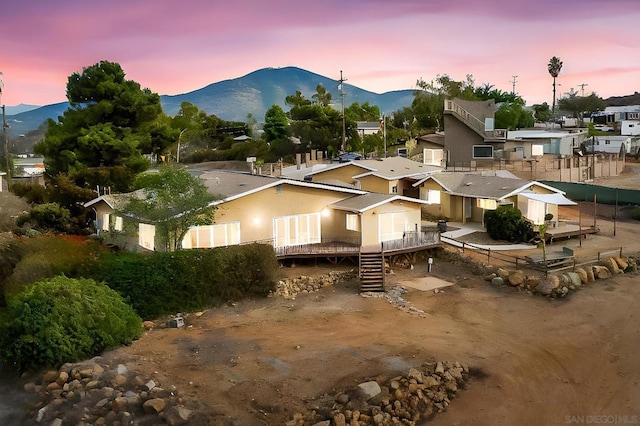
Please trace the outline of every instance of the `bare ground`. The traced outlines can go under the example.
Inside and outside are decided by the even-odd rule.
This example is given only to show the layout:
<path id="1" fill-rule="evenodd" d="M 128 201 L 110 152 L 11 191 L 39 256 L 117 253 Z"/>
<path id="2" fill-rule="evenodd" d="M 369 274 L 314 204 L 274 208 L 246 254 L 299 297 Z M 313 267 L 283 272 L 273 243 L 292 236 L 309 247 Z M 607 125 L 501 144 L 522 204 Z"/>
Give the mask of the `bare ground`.
<path id="1" fill-rule="evenodd" d="M 196 402 L 199 410 L 206 413 L 212 425 L 280 425 L 321 395 L 375 378 L 387 379 L 431 359 L 467 362 L 476 371 L 468 387 L 446 412 L 439 414 L 429 423 L 437 425 L 542 425 L 567 424 L 572 416 L 640 416 L 640 317 L 637 306 L 640 299 L 640 277 L 623 276 L 586 286 L 566 300 L 550 300 L 503 287 L 495 287 L 473 274 L 468 266 L 436 259 L 432 274 L 457 284 L 439 293 L 408 289 L 405 299 L 423 314 L 404 311 L 381 299 L 364 298 L 358 294 L 358 281 L 348 282 L 290 300 L 271 298 L 212 309 L 199 316 L 189 315 L 186 329 L 154 328 L 129 347 L 110 352 L 109 357 L 144 372 L 166 387 L 174 385 L 187 401 Z M 427 274 L 425 264 L 416 264 L 413 270 L 397 270 L 387 278 L 389 286 L 407 280 L 422 280 Z M 283 268 L 283 275 L 321 274 L 335 268 Z M 589 236 L 588 243 L 603 248 L 612 236 Z"/>

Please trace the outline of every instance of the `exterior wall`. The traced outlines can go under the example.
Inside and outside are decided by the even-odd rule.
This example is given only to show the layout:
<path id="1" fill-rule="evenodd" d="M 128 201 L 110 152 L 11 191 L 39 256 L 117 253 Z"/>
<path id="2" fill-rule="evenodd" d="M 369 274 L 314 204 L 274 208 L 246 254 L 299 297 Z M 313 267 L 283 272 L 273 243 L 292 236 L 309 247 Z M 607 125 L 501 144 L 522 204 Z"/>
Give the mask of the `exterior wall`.
<path id="1" fill-rule="evenodd" d="M 395 201 L 367 211 L 362 214 L 362 221 L 363 229 L 367 231 L 362 233 L 362 245 L 368 245 L 380 243 L 379 235 L 380 231 L 378 218 L 381 214 L 394 213 L 400 214 L 404 216 L 405 230 L 408 231 L 420 230 L 421 218 L 421 210 L 419 204 Z"/>
<path id="2" fill-rule="evenodd" d="M 445 163 L 449 164 L 457 162 L 468 162 L 473 160 L 473 145 L 485 145 L 484 138 L 479 135 L 457 119 L 452 114 L 444 114 L 444 120 L 445 136 L 444 155 Z"/>
<path id="3" fill-rule="evenodd" d="M 334 180 L 338 181 L 343 182 L 349 185 L 355 185 L 356 181 L 353 176 L 361 174 L 367 171 L 367 170 L 357 166 L 350 164 L 342 167 L 338 167 L 328 170 L 319 172 L 313 175 L 313 182 L 320 182 Z"/>
<path id="4" fill-rule="evenodd" d="M 360 183 L 360 188 L 367 191 L 385 194 L 392 194 L 392 186 L 397 185 L 397 181 L 389 181 L 376 176 L 369 175 L 358 179 Z M 402 192 L 397 192 L 400 194 Z"/>
<path id="5" fill-rule="evenodd" d="M 273 236 L 273 219 L 278 217 L 302 214 L 322 212 L 328 204 L 345 198 L 350 195 L 342 193 L 288 185 L 284 184 L 261 191 L 220 205 L 215 212 L 215 223 L 234 222 L 238 221 L 241 225 L 241 242 L 247 242 L 265 240 L 271 240 Z M 342 230 L 346 230 L 344 221 Z"/>

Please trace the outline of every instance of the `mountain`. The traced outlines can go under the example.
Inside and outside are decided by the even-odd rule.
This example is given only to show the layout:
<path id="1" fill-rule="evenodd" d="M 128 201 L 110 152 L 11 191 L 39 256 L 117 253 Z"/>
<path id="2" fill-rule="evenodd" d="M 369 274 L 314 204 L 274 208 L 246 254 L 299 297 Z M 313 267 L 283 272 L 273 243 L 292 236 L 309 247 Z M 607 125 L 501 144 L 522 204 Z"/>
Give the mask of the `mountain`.
<path id="1" fill-rule="evenodd" d="M 9 115 L 13 115 L 33 110 L 38 108 L 41 106 L 37 105 L 19 104 L 20 105 L 10 106 L 6 106 L 6 114 Z"/>
<path id="2" fill-rule="evenodd" d="M 161 101 L 164 112 L 173 116 L 178 112 L 182 101 L 190 102 L 209 115 L 213 114 L 222 119 L 232 121 L 246 121 L 249 112 L 259 122 L 263 121 L 266 110 L 275 104 L 280 105 L 286 112 L 289 108 L 285 104 L 286 96 L 295 94 L 298 89 L 309 100 L 315 92 L 318 84 L 322 84 L 331 95 L 336 108 L 341 109 L 341 99 L 337 81 L 296 67 L 268 68 L 258 70 L 239 78 L 218 82 L 188 93 L 176 95 L 161 95 Z M 380 94 L 364 90 L 344 83 L 345 107 L 355 102 L 362 104 L 366 102 L 379 107 L 381 112 L 389 113 L 411 105 L 413 98 L 413 90 L 392 91 Z M 13 138 L 38 128 L 45 121 L 49 118 L 56 120 L 69 106 L 68 102 L 62 102 L 11 115 L 7 114 L 7 124 L 9 124 L 9 136 Z"/>
<path id="3" fill-rule="evenodd" d="M 285 103 L 286 96 L 295 94 L 298 89 L 308 100 L 316 93 L 317 84 L 322 84 L 327 91 L 331 93 L 333 102 L 336 108 L 341 108 L 341 97 L 337 81 L 296 67 L 286 67 L 282 68 L 266 68 L 258 70 L 239 78 L 219 82 L 185 94 L 161 97 L 164 111 L 170 115 L 176 115 L 183 101 L 188 101 L 209 114 L 214 114 L 221 119 L 236 121 L 245 121 L 250 112 L 259 122 L 263 121 L 266 110 L 277 104 L 286 111 L 290 108 Z M 413 100 L 413 90 L 394 91 L 380 94 L 364 90 L 344 83 L 345 107 L 355 102 L 361 104 L 366 102 L 379 106 L 381 112 L 389 113 L 410 105 Z"/>

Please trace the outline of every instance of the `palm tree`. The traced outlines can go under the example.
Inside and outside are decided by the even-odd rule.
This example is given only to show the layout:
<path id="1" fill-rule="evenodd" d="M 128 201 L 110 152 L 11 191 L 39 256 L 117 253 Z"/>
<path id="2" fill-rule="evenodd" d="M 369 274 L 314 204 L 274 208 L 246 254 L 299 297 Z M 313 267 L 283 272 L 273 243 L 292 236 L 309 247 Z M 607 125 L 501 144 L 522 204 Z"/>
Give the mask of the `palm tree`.
<path id="1" fill-rule="evenodd" d="M 563 63 L 558 57 L 554 56 L 550 60 L 548 64 L 548 70 L 549 74 L 553 77 L 553 93 L 552 114 L 552 118 L 555 118 L 555 112 L 556 90 L 556 79 L 558 76 L 562 67 Z"/>

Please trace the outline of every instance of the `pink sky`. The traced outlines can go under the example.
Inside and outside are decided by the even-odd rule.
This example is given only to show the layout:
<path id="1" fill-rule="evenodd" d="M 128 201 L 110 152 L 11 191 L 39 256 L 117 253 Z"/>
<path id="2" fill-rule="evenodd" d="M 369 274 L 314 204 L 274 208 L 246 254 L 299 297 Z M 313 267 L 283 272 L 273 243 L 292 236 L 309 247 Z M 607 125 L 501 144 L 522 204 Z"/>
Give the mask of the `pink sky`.
<path id="1" fill-rule="evenodd" d="M 1 102 L 7 105 L 28 104 L 44 105 L 64 101 L 67 76 L 103 59 L 120 63 L 129 78 L 162 95 L 188 92 L 219 81 L 239 77 L 261 68 L 295 66 L 338 80 L 341 69 L 350 84 L 378 93 L 393 90 L 412 89 L 419 78 L 429 81 L 441 73 L 460 81 L 471 73 L 477 85 L 488 83 L 503 91 L 511 91 L 513 76 L 517 76 L 515 90 L 530 104 L 552 101 L 552 80 L 546 69 L 550 57 L 559 56 L 564 63 L 559 79 L 558 97 L 572 88 L 587 95 L 593 92 L 604 98 L 640 92 L 640 48 L 637 31 L 640 20 L 640 1 L 636 0 L 457 0 L 322 0 L 183 0 L 113 0 L 101 2 L 82 0 L 31 0 L 4 4 L 0 13 L 0 69 L 4 83 Z"/>

